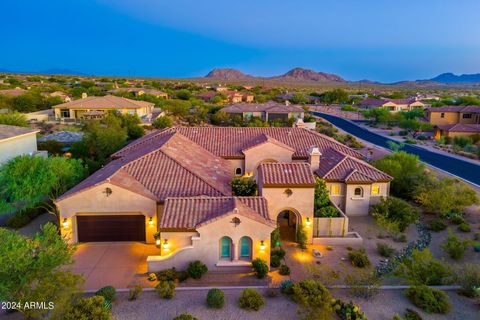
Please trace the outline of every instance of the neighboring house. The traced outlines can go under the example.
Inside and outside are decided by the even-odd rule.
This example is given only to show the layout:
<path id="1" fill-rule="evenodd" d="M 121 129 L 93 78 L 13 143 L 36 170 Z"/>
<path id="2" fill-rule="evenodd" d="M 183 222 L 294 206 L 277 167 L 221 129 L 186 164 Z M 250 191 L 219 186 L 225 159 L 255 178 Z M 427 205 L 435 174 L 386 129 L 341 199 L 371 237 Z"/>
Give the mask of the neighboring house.
<path id="1" fill-rule="evenodd" d="M 458 136 L 469 136 L 480 132 L 479 125 L 480 127 L 480 106 L 444 106 L 440 107 L 432 107 L 427 109 L 426 116 L 430 124 L 432 124 L 434 128 L 434 135 L 435 139 L 440 139 L 441 136 L 451 137 Z"/>
<path id="2" fill-rule="evenodd" d="M 413 98 L 417 100 L 432 100 L 439 101 L 440 99 L 440 97 L 438 96 L 426 93 L 417 93 L 414 95 L 410 97 Z"/>
<path id="3" fill-rule="evenodd" d="M 147 259 L 150 272 L 172 267 L 183 270 L 191 260 L 201 260 L 212 270 L 226 270 L 233 267 L 250 267 L 251 259 L 260 258 L 270 262 L 270 234 L 279 224 L 282 239 L 294 241 L 298 225 L 305 226 L 309 243 L 319 243 L 320 239 L 331 239 L 336 236 L 348 241 L 348 215 L 367 215 L 369 206 L 388 194 L 391 177 L 362 161 L 359 153 L 324 135 L 300 128 L 208 127 L 176 127 L 153 132 L 135 141 L 112 155 L 112 161 L 56 200 L 56 205 L 60 214 L 62 234 L 71 242 L 122 241 L 139 241 L 157 244 L 160 253 Z M 332 222 L 330 218 L 314 218 L 314 197 L 315 175 L 325 179 L 332 203 L 339 211 L 339 217 Z M 230 182 L 234 176 L 253 176 L 259 187 L 258 197 L 233 197 Z"/>
<path id="4" fill-rule="evenodd" d="M 9 160 L 15 157 L 22 155 L 34 155 L 39 153 L 37 150 L 37 143 L 36 134 L 40 131 L 38 130 L 29 128 L 6 125 L 0 125 L 0 164 L 4 163 Z M 40 154 L 44 154 L 44 152 L 40 152 Z"/>
<path id="5" fill-rule="evenodd" d="M 57 97 L 61 98 L 64 102 L 71 102 L 72 100 L 72 98 L 68 95 L 65 93 L 61 91 L 56 91 L 52 93 L 48 93 L 44 94 L 47 95 L 51 97 Z"/>
<path id="6" fill-rule="evenodd" d="M 226 113 L 231 116 L 235 116 L 239 115 L 245 118 L 249 118 L 256 117 L 260 118 L 265 121 L 277 119 L 289 119 L 287 118 L 304 119 L 304 110 L 302 107 L 295 105 L 291 105 L 287 103 L 284 104 L 271 101 L 270 102 L 253 104 L 249 103 L 241 103 L 229 105 L 219 110 Z"/>
<path id="7" fill-rule="evenodd" d="M 360 108 L 365 109 L 370 109 L 383 107 L 388 109 L 390 112 L 409 111 L 414 109 L 427 107 L 425 106 L 427 105 L 415 99 L 383 99 L 385 98 L 378 99 L 370 98 L 359 102 Z"/>
<path id="8" fill-rule="evenodd" d="M 239 91 L 221 90 L 217 90 L 216 92 L 212 91 L 197 94 L 195 97 L 202 100 L 206 102 L 210 102 L 213 98 L 219 94 L 224 94 L 222 95 L 226 96 L 226 101 L 230 103 L 239 103 L 243 101 L 246 102 L 253 102 L 254 98 L 253 94 L 238 92 Z"/>
<path id="9" fill-rule="evenodd" d="M 16 87 L 18 88 L 12 89 L 8 89 L 0 90 L 0 94 L 2 95 L 6 95 L 13 96 L 15 97 L 23 94 L 29 91 L 23 89 Z"/>
<path id="10" fill-rule="evenodd" d="M 24 114 L 28 121 L 33 122 L 44 122 L 55 119 L 54 109 L 48 109 L 46 110 L 42 110 L 34 112 Z"/>
<path id="11" fill-rule="evenodd" d="M 131 92 L 135 94 L 136 96 L 140 96 L 144 94 L 148 94 L 158 97 L 156 98 L 161 98 L 168 99 L 168 94 L 164 92 L 155 89 L 141 88 L 118 88 L 107 91 L 107 93 L 113 94 L 121 92 Z"/>
<path id="12" fill-rule="evenodd" d="M 200 93 L 195 95 L 195 97 L 206 102 L 210 102 L 217 94 L 217 92 L 212 91 L 208 91 L 206 92 Z"/>
<path id="13" fill-rule="evenodd" d="M 55 113 L 55 118 L 61 120 L 69 120 L 84 119 L 101 118 L 107 111 L 114 110 L 124 114 L 135 114 L 142 118 L 150 119 L 155 104 L 149 102 L 133 100 L 116 96 L 108 95 L 106 96 L 92 96 L 53 106 Z"/>

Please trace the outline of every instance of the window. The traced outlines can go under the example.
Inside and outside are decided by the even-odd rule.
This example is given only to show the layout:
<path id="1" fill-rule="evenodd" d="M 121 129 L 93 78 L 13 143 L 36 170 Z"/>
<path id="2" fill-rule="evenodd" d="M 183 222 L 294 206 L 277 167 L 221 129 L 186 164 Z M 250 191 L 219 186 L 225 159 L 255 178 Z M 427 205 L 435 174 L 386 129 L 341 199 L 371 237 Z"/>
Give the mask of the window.
<path id="1" fill-rule="evenodd" d="M 358 187 L 354 189 L 354 196 L 357 197 L 363 197 L 363 189 L 360 187 Z"/>
<path id="2" fill-rule="evenodd" d="M 463 119 L 471 119 L 472 118 L 472 114 L 468 114 L 466 113 L 462 115 Z"/>
<path id="3" fill-rule="evenodd" d="M 338 185 L 332 185 L 331 190 L 331 195 L 339 195 L 340 193 L 340 186 Z"/>
<path id="4" fill-rule="evenodd" d="M 380 186 L 376 185 L 372 185 L 372 190 L 371 194 L 374 195 L 379 195 L 380 193 Z"/>
<path id="5" fill-rule="evenodd" d="M 70 118 L 70 110 L 68 109 L 61 109 L 60 112 L 61 118 Z"/>
<path id="6" fill-rule="evenodd" d="M 226 237 L 222 237 L 220 241 L 220 257 L 224 259 L 226 258 L 230 258 L 231 256 L 231 243 L 232 243 L 230 238 L 225 236 Z"/>
<path id="7" fill-rule="evenodd" d="M 245 112 L 244 115 L 245 118 L 250 119 L 253 117 L 253 112 Z"/>
<path id="8" fill-rule="evenodd" d="M 235 175 L 239 176 L 242 175 L 242 169 L 240 168 L 236 168 L 235 173 Z"/>
<path id="9" fill-rule="evenodd" d="M 445 118 L 445 113 L 441 113 L 440 116 L 441 118 Z"/>
<path id="10" fill-rule="evenodd" d="M 136 113 L 136 110 L 134 109 L 129 109 L 128 112 L 128 114 L 133 115 L 137 114 Z"/>
<path id="11" fill-rule="evenodd" d="M 251 252 L 252 242 L 250 238 L 246 236 L 245 236 L 240 239 L 240 258 L 249 259 L 251 258 Z"/>

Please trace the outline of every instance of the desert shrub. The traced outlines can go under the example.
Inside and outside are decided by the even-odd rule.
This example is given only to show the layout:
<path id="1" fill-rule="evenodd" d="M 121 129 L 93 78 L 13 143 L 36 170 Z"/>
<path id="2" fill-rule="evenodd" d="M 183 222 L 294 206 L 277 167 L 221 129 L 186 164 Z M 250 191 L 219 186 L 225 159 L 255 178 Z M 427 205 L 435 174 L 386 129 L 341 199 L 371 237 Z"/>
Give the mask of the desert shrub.
<path id="1" fill-rule="evenodd" d="M 395 233 L 400 232 L 404 232 L 409 225 L 416 222 L 419 217 L 419 211 L 407 202 L 398 198 L 392 197 L 388 197 L 386 198 L 382 197 L 380 203 L 372 206 L 372 215 L 380 226 L 386 228 L 386 229 Z"/>
<path id="2" fill-rule="evenodd" d="M 187 271 L 177 271 L 177 275 L 176 276 L 178 280 L 178 281 L 182 282 L 188 279 L 189 277 L 189 275 Z"/>
<path id="3" fill-rule="evenodd" d="M 449 234 L 445 239 L 441 246 L 444 252 L 448 254 L 452 259 L 459 260 L 463 257 L 466 250 L 467 250 L 471 243 L 470 239 L 464 239 L 462 240 L 449 231 Z"/>
<path id="4" fill-rule="evenodd" d="M 411 309 L 407 308 L 405 312 L 404 316 L 402 319 L 400 316 L 396 315 L 392 320 L 423 320 L 421 316 L 415 311 Z"/>
<path id="5" fill-rule="evenodd" d="M 239 304 L 240 308 L 249 310 L 253 310 L 258 311 L 265 303 L 264 299 L 261 294 L 257 291 L 253 289 L 248 288 L 243 290 L 239 299 Z"/>
<path id="6" fill-rule="evenodd" d="M 156 273 L 156 277 L 158 281 L 175 281 L 177 278 L 177 271 L 173 268 L 169 269 L 165 269 L 160 271 Z"/>
<path id="7" fill-rule="evenodd" d="M 377 294 L 381 283 L 381 278 L 374 272 L 363 270 L 355 270 L 355 271 L 345 276 L 345 282 L 349 287 L 348 292 L 351 296 L 356 297 L 367 299 L 372 297 Z"/>
<path id="8" fill-rule="evenodd" d="M 457 284 L 461 286 L 460 293 L 468 297 L 480 297 L 480 264 L 466 264 L 462 266 L 457 268 L 455 274 L 455 280 Z"/>
<path id="9" fill-rule="evenodd" d="M 105 307 L 105 298 L 102 296 L 97 296 L 96 295 L 86 298 L 81 298 L 76 301 L 67 307 L 66 312 L 65 310 L 61 316 L 61 320 L 88 320 L 92 319 L 101 320 L 111 320 L 111 314 L 110 309 Z"/>
<path id="10" fill-rule="evenodd" d="M 107 301 L 113 302 L 115 299 L 116 294 L 116 290 L 114 287 L 110 286 L 107 286 L 103 287 L 94 293 L 96 294 L 94 295 L 105 297 L 103 298 Z"/>
<path id="11" fill-rule="evenodd" d="M 343 320 L 366 320 L 366 318 L 365 314 L 361 312 L 359 307 L 351 302 L 347 303 L 339 299 L 333 299 L 331 303 L 331 305 L 336 314 Z"/>
<path id="12" fill-rule="evenodd" d="M 398 133 L 399 136 L 407 136 L 408 135 L 408 131 L 404 130 L 400 130 Z"/>
<path id="13" fill-rule="evenodd" d="M 175 282 L 173 281 L 161 281 L 155 288 L 156 291 L 159 296 L 164 299 L 170 299 L 174 297 L 175 293 Z"/>
<path id="14" fill-rule="evenodd" d="M 452 271 L 449 265 L 443 263 L 433 257 L 428 249 L 421 251 L 415 249 L 410 258 L 405 258 L 398 266 L 395 272 L 396 275 L 406 280 L 411 285 L 440 285 L 444 284 L 445 280 L 452 275 Z"/>
<path id="15" fill-rule="evenodd" d="M 287 265 L 283 264 L 282 264 L 279 269 L 279 274 L 282 275 L 290 275 L 291 272 L 289 267 Z"/>
<path id="16" fill-rule="evenodd" d="M 173 318 L 173 320 L 198 320 L 198 318 L 197 318 L 192 315 L 188 313 L 184 313 L 182 314 L 181 314 Z"/>
<path id="17" fill-rule="evenodd" d="M 267 264 L 263 259 L 257 258 L 252 261 L 252 267 L 255 273 L 256 277 L 260 279 L 264 278 L 267 274 L 269 269 Z"/>
<path id="18" fill-rule="evenodd" d="M 140 285 L 136 285 L 132 288 L 130 288 L 129 293 L 129 295 L 128 300 L 133 301 L 131 300 L 135 300 L 139 297 L 143 290 L 141 286 Z"/>
<path id="19" fill-rule="evenodd" d="M 436 218 L 431 220 L 426 223 L 428 229 L 436 232 L 444 230 L 447 228 L 447 224 L 440 218 Z"/>
<path id="20" fill-rule="evenodd" d="M 307 234 L 303 225 L 299 225 L 297 229 L 297 240 L 298 246 L 302 249 L 306 249 L 307 241 Z"/>
<path id="21" fill-rule="evenodd" d="M 370 262 L 368 257 L 364 248 L 360 248 L 362 249 L 354 250 L 348 252 L 348 258 L 352 265 L 359 268 L 363 268 L 369 266 Z"/>
<path id="22" fill-rule="evenodd" d="M 396 250 L 386 243 L 377 243 L 377 251 L 381 256 L 390 258 L 391 257 L 395 254 Z"/>
<path id="23" fill-rule="evenodd" d="M 173 125 L 173 122 L 171 117 L 167 116 L 159 116 L 154 120 L 152 124 L 154 128 L 159 129 L 170 127 Z"/>
<path id="24" fill-rule="evenodd" d="M 281 264 L 281 259 L 277 256 L 271 256 L 270 263 L 271 266 L 275 268 L 279 267 Z"/>
<path id="25" fill-rule="evenodd" d="M 283 280 L 280 284 L 280 291 L 284 294 L 289 295 L 293 294 L 293 285 L 294 285 L 293 281 L 289 280 Z"/>
<path id="26" fill-rule="evenodd" d="M 466 222 L 465 221 L 465 220 L 462 213 L 455 212 L 451 212 L 447 214 L 446 213 L 446 218 L 447 216 L 448 220 L 457 225 L 459 225 Z"/>
<path id="27" fill-rule="evenodd" d="M 223 307 L 225 302 L 224 292 L 222 290 L 215 288 L 213 288 L 208 291 L 206 299 L 208 307 L 213 308 L 219 309 Z"/>
<path id="28" fill-rule="evenodd" d="M 197 261 L 190 262 L 187 268 L 187 272 L 189 276 L 190 277 L 194 279 L 200 279 L 208 270 L 207 266 L 200 261 L 199 260 L 195 260 Z"/>
<path id="29" fill-rule="evenodd" d="M 292 291 L 293 289 L 292 299 L 301 306 L 300 312 L 303 316 L 304 319 L 321 319 L 326 318 L 332 314 L 331 303 L 332 298 L 329 291 L 325 288 L 321 282 L 314 280 L 303 280 L 293 285 Z"/>
<path id="30" fill-rule="evenodd" d="M 471 230 L 471 228 L 469 224 L 465 223 L 461 223 L 458 227 L 458 231 L 459 230 L 463 232 L 470 232 Z"/>
<path id="31" fill-rule="evenodd" d="M 279 249 L 275 249 L 271 251 L 271 256 L 277 256 L 281 259 L 283 259 L 284 258 L 286 254 L 285 250 L 281 249 L 283 248 L 277 248 Z"/>
<path id="32" fill-rule="evenodd" d="M 409 287 L 405 292 L 410 301 L 415 305 L 423 310 L 428 313 L 446 313 L 450 310 L 451 306 L 448 296 L 442 291 L 437 289 L 433 289 L 425 285 Z"/>

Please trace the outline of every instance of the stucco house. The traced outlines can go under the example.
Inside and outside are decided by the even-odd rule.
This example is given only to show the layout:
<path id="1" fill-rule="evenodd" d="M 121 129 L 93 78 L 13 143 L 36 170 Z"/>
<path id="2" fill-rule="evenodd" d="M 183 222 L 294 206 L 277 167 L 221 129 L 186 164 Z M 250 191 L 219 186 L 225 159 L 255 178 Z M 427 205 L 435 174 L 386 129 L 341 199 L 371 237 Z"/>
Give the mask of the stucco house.
<path id="1" fill-rule="evenodd" d="M 249 118 L 256 117 L 260 118 L 265 121 L 277 119 L 289 119 L 287 118 L 303 119 L 305 110 L 301 107 L 296 105 L 292 105 L 288 103 L 279 103 L 272 101 L 264 103 L 238 103 L 229 105 L 224 107 L 220 111 L 227 113 L 231 116 L 235 116 L 239 115 L 245 118 Z"/>
<path id="2" fill-rule="evenodd" d="M 387 108 L 390 112 L 409 111 L 418 108 L 422 108 L 426 107 L 426 104 L 414 98 L 408 99 L 392 99 L 382 98 L 380 99 L 370 98 L 359 102 L 360 108 L 365 109 L 370 109 L 384 107 L 382 108 Z"/>
<path id="3" fill-rule="evenodd" d="M 53 106 L 56 120 L 70 120 L 100 118 L 107 112 L 111 110 L 114 110 L 124 114 L 137 114 L 141 119 L 151 117 L 154 106 L 154 103 L 144 101 L 140 101 L 109 95 L 105 96 L 92 96 Z"/>
<path id="4" fill-rule="evenodd" d="M 0 124 L 0 165 L 15 157 L 22 155 L 34 155 L 38 153 L 37 148 L 37 142 L 36 135 L 39 131 L 39 130 L 28 128 L 15 126 L 5 125 Z"/>
<path id="5" fill-rule="evenodd" d="M 348 215 L 367 215 L 369 206 L 388 194 L 391 177 L 362 161 L 358 152 L 324 135 L 303 128 L 209 127 L 176 127 L 153 132 L 135 141 L 112 155 L 112 161 L 56 200 L 56 205 L 60 213 L 61 233 L 72 242 L 109 241 L 140 241 L 155 244 L 159 247 L 158 255 L 148 257 L 149 271 L 155 271 L 171 267 L 182 269 L 192 260 L 200 259 L 212 270 L 223 270 L 234 267 L 248 267 L 252 259 L 259 257 L 269 262 L 270 254 L 270 233 L 279 225 L 283 239 L 294 240 L 299 226 L 306 227 L 309 243 L 321 243 L 320 239 L 343 238 L 348 234 Z M 316 176 L 325 179 L 333 205 L 339 210 L 338 217 L 321 219 L 314 216 L 314 192 Z M 258 195 L 250 197 L 233 197 L 230 182 L 234 176 L 251 176 L 258 182 Z"/>
<path id="6" fill-rule="evenodd" d="M 426 116 L 430 124 L 432 124 L 434 128 L 434 135 L 435 139 L 439 139 L 443 136 L 447 137 L 464 136 L 468 136 L 480 133 L 480 106 L 443 106 L 441 107 L 436 107 L 428 108 L 426 112 Z"/>
<path id="7" fill-rule="evenodd" d="M 140 96 L 144 94 L 149 94 L 154 96 L 158 98 L 161 98 L 168 99 L 168 94 L 159 90 L 147 88 L 141 88 L 132 87 L 128 88 L 117 88 L 107 91 L 107 93 L 112 94 L 123 92 L 130 92 L 134 93 L 135 96 Z"/>

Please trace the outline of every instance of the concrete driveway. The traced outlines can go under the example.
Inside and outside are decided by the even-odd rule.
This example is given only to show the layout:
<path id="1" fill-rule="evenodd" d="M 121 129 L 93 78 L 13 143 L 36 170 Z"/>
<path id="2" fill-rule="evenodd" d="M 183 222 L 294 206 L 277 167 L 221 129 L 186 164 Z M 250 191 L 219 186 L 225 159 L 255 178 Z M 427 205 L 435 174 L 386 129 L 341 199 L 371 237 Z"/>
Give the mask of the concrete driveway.
<path id="1" fill-rule="evenodd" d="M 146 277 L 147 267 L 146 259 L 150 255 L 158 255 L 160 250 L 153 245 L 134 242 L 111 242 L 107 243 L 87 243 L 78 245 L 77 251 L 74 256 L 75 261 L 72 268 L 72 271 L 83 275 L 85 279 L 84 290 L 96 290 L 104 286 L 111 285 L 117 288 L 125 288 L 130 287 L 136 284 L 147 285 Z"/>

